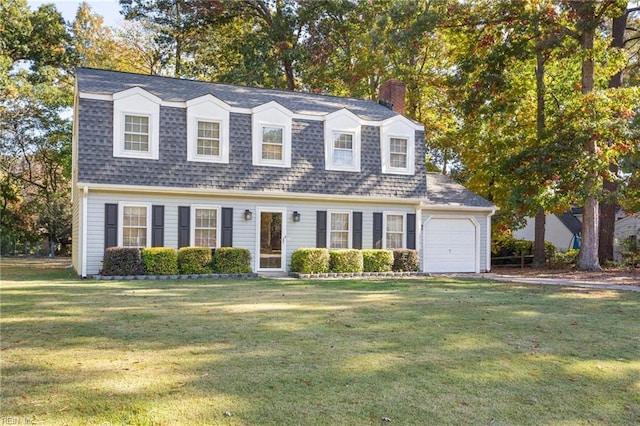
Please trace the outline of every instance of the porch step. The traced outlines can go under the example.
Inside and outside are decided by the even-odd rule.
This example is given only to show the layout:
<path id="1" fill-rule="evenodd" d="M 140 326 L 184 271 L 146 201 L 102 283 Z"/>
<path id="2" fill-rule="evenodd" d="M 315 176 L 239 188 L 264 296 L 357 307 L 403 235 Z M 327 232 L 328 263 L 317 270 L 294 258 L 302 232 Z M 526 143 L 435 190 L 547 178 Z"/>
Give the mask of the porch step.
<path id="1" fill-rule="evenodd" d="M 270 279 L 287 280 L 295 280 L 296 278 L 290 276 L 287 272 L 278 271 L 276 272 L 259 272 L 257 273 L 259 277 L 264 278 Z"/>

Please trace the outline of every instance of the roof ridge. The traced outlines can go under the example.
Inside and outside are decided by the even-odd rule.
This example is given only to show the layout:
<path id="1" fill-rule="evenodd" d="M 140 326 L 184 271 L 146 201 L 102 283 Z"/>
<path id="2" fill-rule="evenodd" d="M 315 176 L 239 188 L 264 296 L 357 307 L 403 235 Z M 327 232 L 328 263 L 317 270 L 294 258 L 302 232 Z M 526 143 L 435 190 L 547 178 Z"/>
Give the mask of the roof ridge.
<path id="1" fill-rule="evenodd" d="M 374 105 L 379 105 L 375 100 L 341 96 L 322 93 L 316 93 L 300 91 L 293 91 L 281 89 L 263 87 L 230 83 L 218 82 L 168 76 L 138 73 L 129 71 L 120 71 L 89 67 L 77 67 L 76 70 L 89 70 L 110 73 L 127 74 L 133 76 L 138 76 L 147 78 L 162 79 L 169 79 L 182 82 L 189 82 L 199 84 L 222 86 L 237 88 L 243 88 L 268 92 L 273 92 L 298 96 L 331 98 L 341 100 L 350 100 L 370 103 Z M 402 115 L 394 111 L 393 112 L 397 115 Z M 380 106 L 384 108 L 381 104 Z"/>

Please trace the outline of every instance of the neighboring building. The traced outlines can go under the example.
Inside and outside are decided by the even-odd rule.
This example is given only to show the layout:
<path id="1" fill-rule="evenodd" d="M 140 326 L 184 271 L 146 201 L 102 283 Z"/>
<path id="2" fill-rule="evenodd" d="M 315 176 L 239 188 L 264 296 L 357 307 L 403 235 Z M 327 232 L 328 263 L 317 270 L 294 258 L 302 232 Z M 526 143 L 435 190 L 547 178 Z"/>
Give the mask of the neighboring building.
<path id="1" fill-rule="evenodd" d="M 575 208 L 562 214 L 548 214 L 545 219 L 545 241 L 551 242 L 558 250 L 563 251 L 580 247 L 580 237 L 582 225 L 581 219 L 582 215 L 582 209 Z M 533 241 L 535 238 L 535 218 L 529 217 L 526 220 L 526 224 L 523 228 L 513 231 L 513 235 L 515 238 Z"/>
<path id="2" fill-rule="evenodd" d="M 634 215 L 625 215 L 620 217 L 615 223 L 614 244 L 614 260 L 621 261 L 622 257 L 620 250 L 621 243 L 627 238 L 635 236 L 636 240 L 640 242 L 640 214 L 636 214 Z"/>
<path id="3" fill-rule="evenodd" d="M 255 271 L 288 271 L 293 250 L 304 247 L 352 248 L 414 248 L 419 251 L 423 270 L 433 272 L 478 272 L 490 270 L 490 219 L 497 207 L 444 177 L 426 173 L 423 126 L 380 104 L 369 101 L 81 68 L 77 70 L 73 138 L 73 265 L 82 277 L 100 273 L 105 249 L 112 246 L 168 246 L 243 247 L 251 250 Z M 385 100 L 404 99 L 404 84 L 393 81 L 380 89 L 391 92 Z"/>

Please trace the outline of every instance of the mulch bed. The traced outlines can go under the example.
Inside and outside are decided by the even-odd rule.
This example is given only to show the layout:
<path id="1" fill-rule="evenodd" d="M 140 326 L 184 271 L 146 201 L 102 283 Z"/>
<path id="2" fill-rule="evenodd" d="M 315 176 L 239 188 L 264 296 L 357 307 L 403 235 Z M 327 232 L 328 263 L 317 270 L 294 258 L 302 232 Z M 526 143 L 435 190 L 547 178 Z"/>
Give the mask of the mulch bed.
<path id="1" fill-rule="evenodd" d="M 532 278 L 547 278 L 573 280 L 581 282 L 600 282 L 619 285 L 640 285 L 640 269 L 636 268 L 628 268 L 604 269 L 598 272 L 594 272 L 578 271 L 574 269 L 562 269 L 540 268 L 524 267 L 526 268 L 512 267 L 496 267 L 490 272 L 501 275 L 518 276 Z"/>

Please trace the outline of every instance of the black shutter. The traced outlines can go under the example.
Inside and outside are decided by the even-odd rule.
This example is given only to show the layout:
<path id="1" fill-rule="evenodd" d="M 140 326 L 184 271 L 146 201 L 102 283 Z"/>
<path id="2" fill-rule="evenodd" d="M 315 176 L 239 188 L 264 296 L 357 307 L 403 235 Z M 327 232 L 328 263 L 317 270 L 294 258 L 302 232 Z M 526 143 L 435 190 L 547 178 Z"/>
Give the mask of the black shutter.
<path id="1" fill-rule="evenodd" d="M 111 204 L 107 203 L 105 206 L 105 228 L 104 243 L 105 249 L 110 247 L 114 247 L 118 245 L 118 204 Z"/>
<path id="2" fill-rule="evenodd" d="M 373 213 L 373 249 L 382 249 L 383 245 L 383 213 Z"/>
<path id="3" fill-rule="evenodd" d="M 222 224 L 221 243 L 221 247 L 233 247 L 233 208 L 222 208 Z"/>
<path id="4" fill-rule="evenodd" d="M 355 249 L 362 249 L 362 212 L 352 212 L 353 233 L 352 248 Z"/>
<path id="5" fill-rule="evenodd" d="M 190 206 L 179 206 L 178 209 L 178 248 L 185 247 L 190 245 Z"/>
<path id="6" fill-rule="evenodd" d="M 152 247 L 164 247 L 164 206 L 160 205 L 152 205 Z"/>
<path id="7" fill-rule="evenodd" d="M 327 211 L 316 211 L 316 248 L 327 248 Z"/>
<path id="8" fill-rule="evenodd" d="M 407 240 L 406 244 L 408 249 L 416 249 L 416 214 L 407 214 Z"/>

